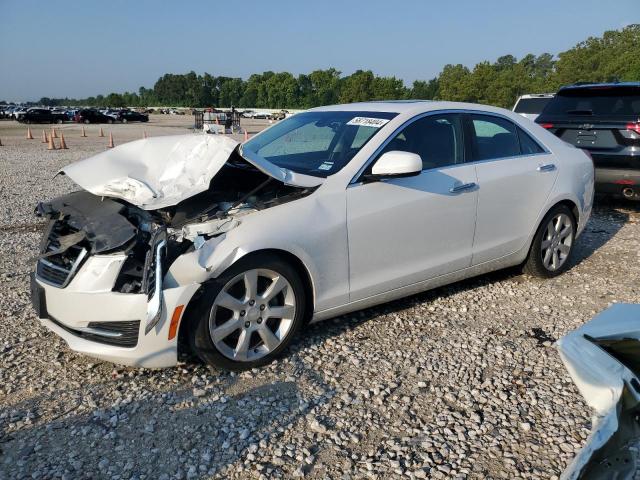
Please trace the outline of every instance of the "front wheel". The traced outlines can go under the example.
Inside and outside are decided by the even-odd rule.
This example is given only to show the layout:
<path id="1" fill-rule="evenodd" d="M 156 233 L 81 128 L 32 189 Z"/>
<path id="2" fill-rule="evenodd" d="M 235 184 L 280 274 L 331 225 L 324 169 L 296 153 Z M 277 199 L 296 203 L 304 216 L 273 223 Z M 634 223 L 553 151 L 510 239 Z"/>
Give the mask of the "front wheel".
<path id="1" fill-rule="evenodd" d="M 218 278 L 205 285 L 200 306 L 189 331 L 190 343 L 193 350 L 205 363 L 228 370 L 246 370 L 268 364 L 286 349 L 303 323 L 306 304 L 305 291 L 299 275 L 294 268 L 279 258 L 265 255 L 258 255 L 241 260 Z"/>
<path id="2" fill-rule="evenodd" d="M 535 276 L 546 278 L 554 277 L 565 271 L 569 265 L 569 261 L 575 241 L 576 231 L 576 221 L 570 209 L 564 205 L 556 205 L 544 218 L 534 237 L 527 260 L 524 267 L 525 272 Z"/>

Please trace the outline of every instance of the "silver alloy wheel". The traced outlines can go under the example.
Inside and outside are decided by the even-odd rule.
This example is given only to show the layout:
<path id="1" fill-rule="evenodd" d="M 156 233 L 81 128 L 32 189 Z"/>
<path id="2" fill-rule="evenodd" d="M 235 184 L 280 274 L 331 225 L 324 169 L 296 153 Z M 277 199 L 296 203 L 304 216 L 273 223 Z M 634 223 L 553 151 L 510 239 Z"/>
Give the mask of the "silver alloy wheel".
<path id="1" fill-rule="evenodd" d="M 224 286 L 218 294 L 211 309 L 209 319 L 209 333 L 215 346 L 221 354 L 232 360 L 244 362 L 256 360 L 274 351 L 283 341 L 292 327 L 296 311 L 295 295 L 289 282 L 277 272 L 267 269 L 252 269 L 237 275 Z"/>
<path id="2" fill-rule="evenodd" d="M 572 221 L 566 213 L 561 213 L 554 216 L 549 222 L 546 228 L 541 244 L 541 254 L 544 267 L 550 271 L 554 271 L 561 267 L 567 260 L 572 245 L 574 234 Z"/>

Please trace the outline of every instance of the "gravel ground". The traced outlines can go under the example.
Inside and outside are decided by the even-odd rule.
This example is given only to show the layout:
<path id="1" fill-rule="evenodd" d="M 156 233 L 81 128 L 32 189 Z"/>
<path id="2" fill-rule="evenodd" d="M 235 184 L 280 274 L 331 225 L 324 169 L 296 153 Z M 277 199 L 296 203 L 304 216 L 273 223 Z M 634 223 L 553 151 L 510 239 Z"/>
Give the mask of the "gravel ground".
<path id="1" fill-rule="evenodd" d="M 626 203 L 601 202 L 578 243 L 571 270 L 557 279 L 540 281 L 509 270 L 495 273 L 311 326 L 282 359 L 263 369 L 234 375 L 191 364 L 161 371 L 123 368 L 74 354 L 59 338 L 39 325 L 29 305 L 28 278 L 41 228 L 31 213 L 35 203 L 73 188 L 62 179 L 50 179 L 59 167 L 104 149 L 106 139 L 96 138 L 93 125 L 88 139 L 79 138 L 77 126 L 63 126 L 69 151 L 47 152 L 39 140 L 24 141 L 24 127 L 0 121 L 0 162 L 3 174 L 0 178 L 0 337 L 0 477 L 144 479 L 195 478 L 556 478 L 583 444 L 589 432 L 591 415 L 563 366 L 552 341 L 585 322 L 613 302 L 639 302 L 640 252 L 640 209 Z M 147 125 L 113 126 L 116 143 L 140 137 L 144 129 L 152 135 L 183 132 L 190 119 L 155 118 Z"/>

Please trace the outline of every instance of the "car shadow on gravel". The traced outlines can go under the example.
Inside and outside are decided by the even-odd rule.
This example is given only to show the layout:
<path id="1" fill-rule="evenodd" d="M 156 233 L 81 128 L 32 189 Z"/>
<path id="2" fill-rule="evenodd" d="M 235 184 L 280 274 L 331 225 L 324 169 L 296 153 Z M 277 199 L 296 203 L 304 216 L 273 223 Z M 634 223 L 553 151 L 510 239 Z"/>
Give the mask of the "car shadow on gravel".
<path id="1" fill-rule="evenodd" d="M 50 402 L 50 396 L 32 397 L 19 404 L 0 410 L 0 478 L 21 478 L 33 475 L 38 478 L 57 478 L 63 475 L 69 478 L 113 478 L 115 474 L 125 478 L 139 478 L 143 473 L 148 478 L 157 478 L 162 474 L 184 478 L 206 478 L 245 458 L 246 453 L 256 451 L 261 441 L 276 438 L 288 427 L 308 413 L 308 409 L 326 402 L 330 396 L 321 395 L 304 399 L 295 380 L 263 384 L 228 396 L 217 386 L 205 386 L 198 390 L 183 385 L 165 392 L 155 392 L 138 400 L 126 401 L 110 408 L 94 408 L 91 412 L 74 415 L 82 400 L 71 406 L 60 406 L 61 414 L 49 421 L 39 421 L 38 406 Z M 108 389 L 116 388 L 127 394 L 128 382 L 106 382 L 99 388 Z M 317 373 L 306 368 L 303 374 L 318 385 Z M 271 465 L 263 468 L 272 468 L 276 474 L 279 466 Z"/>

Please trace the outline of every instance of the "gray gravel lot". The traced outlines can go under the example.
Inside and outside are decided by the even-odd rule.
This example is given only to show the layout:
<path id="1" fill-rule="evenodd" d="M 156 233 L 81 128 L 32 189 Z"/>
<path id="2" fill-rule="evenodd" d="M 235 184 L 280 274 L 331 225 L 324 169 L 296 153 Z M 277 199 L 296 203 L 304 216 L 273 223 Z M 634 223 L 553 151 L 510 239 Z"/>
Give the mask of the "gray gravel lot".
<path id="1" fill-rule="evenodd" d="M 39 325 L 29 304 L 28 279 L 42 227 L 31 214 L 35 203 L 74 188 L 65 179 L 51 179 L 59 167 L 105 149 L 106 138 L 95 138 L 96 126 L 89 127 L 90 138 L 80 139 L 77 126 L 64 125 L 69 151 L 47 152 L 39 140 L 24 141 L 24 126 L 0 122 L 0 202 L 0 478 L 99 478 L 124 479 L 215 478 L 557 478 L 589 435 L 591 415 L 562 364 L 552 341 L 585 322 L 613 302 L 640 302 L 640 209 L 625 203 L 601 202 L 578 245 L 571 270 L 557 279 L 540 281 L 511 270 L 488 275 L 311 326 L 280 361 L 260 370 L 233 375 L 190 364 L 162 371 L 123 368 L 74 354 L 59 338 Z M 117 143 L 141 137 L 143 129 L 153 135 L 184 132 L 190 118 L 153 118 L 148 125 L 119 125 L 111 128 Z"/>

